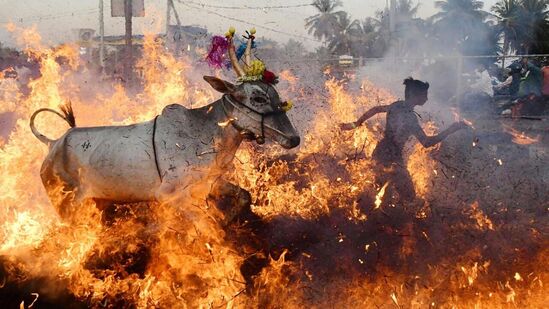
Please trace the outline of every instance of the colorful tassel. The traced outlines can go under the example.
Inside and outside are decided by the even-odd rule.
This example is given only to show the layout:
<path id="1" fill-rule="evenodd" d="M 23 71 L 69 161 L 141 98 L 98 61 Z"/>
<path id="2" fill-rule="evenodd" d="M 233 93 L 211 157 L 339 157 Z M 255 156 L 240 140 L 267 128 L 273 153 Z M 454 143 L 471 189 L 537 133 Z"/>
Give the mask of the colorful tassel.
<path id="1" fill-rule="evenodd" d="M 241 42 L 237 50 L 236 51 L 236 56 L 239 61 L 244 54 L 246 49 L 247 42 Z M 252 49 L 256 48 L 256 40 L 252 41 Z"/>
<path id="2" fill-rule="evenodd" d="M 226 65 L 226 55 L 229 45 L 228 41 L 225 37 L 219 36 L 214 36 L 212 39 L 211 47 L 209 52 L 206 58 L 206 60 L 210 66 L 217 68 L 221 68 Z"/>

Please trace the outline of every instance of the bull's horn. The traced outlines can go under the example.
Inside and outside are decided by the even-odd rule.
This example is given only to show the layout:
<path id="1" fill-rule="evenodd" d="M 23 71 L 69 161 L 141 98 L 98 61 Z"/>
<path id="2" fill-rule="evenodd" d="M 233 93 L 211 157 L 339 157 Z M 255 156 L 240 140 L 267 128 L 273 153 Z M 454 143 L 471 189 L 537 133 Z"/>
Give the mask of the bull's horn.
<path id="1" fill-rule="evenodd" d="M 244 71 L 240 65 L 239 65 L 235 50 L 234 43 L 233 45 L 234 28 L 231 27 L 231 28 L 228 33 L 227 38 L 229 44 L 228 51 L 232 66 L 238 77 L 241 77 L 245 75 Z"/>
<path id="2" fill-rule="evenodd" d="M 251 51 L 253 43 L 254 37 L 254 36 L 256 32 L 255 28 L 252 28 L 249 33 L 249 37 L 247 43 L 247 44 L 244 55 L 245 56 L 244 61 L 246 66 L 250 66 L 252 62 Z"/>

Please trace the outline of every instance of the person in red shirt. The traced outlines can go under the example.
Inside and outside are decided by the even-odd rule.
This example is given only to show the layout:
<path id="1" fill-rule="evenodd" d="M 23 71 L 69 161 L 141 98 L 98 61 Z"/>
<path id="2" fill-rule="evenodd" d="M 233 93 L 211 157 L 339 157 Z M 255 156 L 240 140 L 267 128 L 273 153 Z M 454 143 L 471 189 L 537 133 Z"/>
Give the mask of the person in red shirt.
<path id="1" fill-rule="evenodd" d="M 549 67 L 548 63 L 545 63 L 545 65 L 542 69 L 543 79 L 542 90 L 542 94 L 545 96 L 549 96 Z"/>

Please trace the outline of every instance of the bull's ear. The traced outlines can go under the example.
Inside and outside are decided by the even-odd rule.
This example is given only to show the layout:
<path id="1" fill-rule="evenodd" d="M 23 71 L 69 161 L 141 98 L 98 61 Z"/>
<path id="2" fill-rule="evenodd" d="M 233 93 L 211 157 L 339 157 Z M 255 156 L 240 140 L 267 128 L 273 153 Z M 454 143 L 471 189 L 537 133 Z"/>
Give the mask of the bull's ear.
<path id="1" fill-rule="evenodd" d="M 219 92 L 226 94 L 228 94 L 232 93 L 236 90 L 236 86 L 233 84 L 229 82 L 225 81 L 213 76 L 203 76 L 204 80 L 210 84 L 213 88 Z"/>

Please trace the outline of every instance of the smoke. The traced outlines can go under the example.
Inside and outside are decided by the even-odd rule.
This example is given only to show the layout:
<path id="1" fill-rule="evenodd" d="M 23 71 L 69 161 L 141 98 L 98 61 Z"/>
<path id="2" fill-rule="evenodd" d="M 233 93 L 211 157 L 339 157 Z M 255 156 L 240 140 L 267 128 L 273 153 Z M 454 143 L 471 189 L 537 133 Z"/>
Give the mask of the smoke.
<path id="1" fill-rule="evenodd" d="M 371 160 L 372 151 L 383 135 L 383 115 L 351 132 L 340 132 L 337 124 L 356 120 L 368 108 L 392 103 L 403 94 L 402 80 L 409 75 L 431 82 L 432 99 L 420 113 L 422 124 L 434 122 L 441 130 L 455 120 L 446 99 L 454 95 L 456 87 L 454 61 L 411 59 L 403 62 L 396 57 L 366 64 L 352 80 L 340 81 L 332 77 L 319 62 L 298 60 L 273 61 L 261 55 L 268 68 L 278 74 L 281 80 L 277 87 L 282 99 L 292 99 L 295 107 L 287 113 L 303 138 L 300 148 L 288 152 L 276 147 L 244 143 L 227 178 L 252 193 L 252 208 L 228 226 L 219 225 L 218 211 L 200 199 L 185 199 L 162 205 L 123 205 L 112 211 L 81 212 L 88 222 L 74 229 L 61 225 L 46 197 L 38 177 L 39 165 L 46 152 L 28 132 L 28 115 L 37 107 L 53 107 L 67 99 L 72 100 L 79 126 L 128 124 L 152 119 L 166 104 L 179 103 L 188 107 L 204 106 L 219 97 L 202 80 L 202 75 L 220 74 L 203 65 L 174 59 L 151 40 L 138 64 L 146 81 L 143 91 L 128 88 L 85 69 L 75 70 L 44 57 L 40 79 L 33 83 L 31 95 L 10 105 L 19 121 L 2 151 L 2 203 L 6 205 L 3 228 L 3 243 L 26 247 L 2 251 L 8 261 L 2 261 L 8 284 L 1 299 L 23 299 L 29 305 L 38 282 L 55 288 L 40 291 L 47 304 L 56 295 L 62 304 L 74 304 L 123 306 L 129 304 L 139 307 L 188 305 L 256 307 L 351 306 L 500 306 L 507 303 L 522 307 L 545 303 L 542 282 L 547 280 L 545 238 L 543 234 L 548 196 L 546 154 L 542 143 L 526 146 L 513 144 L 510 134 L 501 134 L 500 123 L 492 118 L 474 120 L 475 130 L 463 131 L 448 138 L 438 148 L 425 150 L 413 140 L 408 148 L 408 166 L 423 203 L 412 204 L 394 203 L 387 192 L 379 208 L 373 206 L 380 191 L 374 178 L 382 173 Z M 56 127 L 59 119 L 53 118 L 40 123 L 40 129 L 54 136 L 65 129 Z M 235 80 L 230 73 L 221 73 L 224 80 Z M 8 243 L 6 236 L 22 236 Z M 545 138 L 542 124 L 535 128 Z M 21 273 L 32 276 L 16 277 Z"/>
<path id="2" fill-rule="evenodd" d="M 467 96 L 473 92 L 471 85 L 476 82 L 475 71 L 485 64 L 493 65 L 497 58 L 466 58 L 470 56 L 496 55 L 498 38 L 490 22 L 485 23 L 463 21 L 463 25 L 445 25 L 443 21 L 434 18 L 421 22 L 414 19 L 407 22 L 405 27 L 398 27 L 388 51 L 383 59 L 366 59 L 363 67 L 359 68 L 358 79 L 368 79 L 376 85 L 390 90 L 396 97 L 403 98 L 403 89 L 402 80 L 409 76 L 429 82 L 429 101 L 423 106 L 417 108 L 422 122 L 433 120 L 440 131 L 453 122 L 464 119 L 472 120 L 474 128 L 450 136 L 442 145 L 437 157 L 440 163 L 464 177 L 453 185 L 462 187 L 465 202 L 469 202 L 480 197 L 485 198 L 487 203 L 494 205 L 503 200 L 511 200 L 529 209 L 530 204 L 517 200 L 513 192 L 520 188 L 546 196 L 547 192 L 543 188 L 545 176 L 536 177 L 536 181 L 528 180 L 530 173 L 540 169 L 547 171 L 542 166 L 539 155 L 540 151 L 546 156 L 545 150 L 539 150 L 539 144 L 530 146 L 518 145 L 512 142 L 513 136 L 503 129 L 510 121 L 496 119 L 495 104 L 488 96 Z M 508 173 L 513 176 L 503 181 L 502 174 Z M 520 162 L 520 158 L 529 158 L 528 162 Z M 521 184 L 513 190 L 511 183 Z M 463 108 L 466 100 L 472 101 L 467 104 L 468 109 Z M 539 128 L 542 124 L 534 123 L 532 125 Z M 539 129 L 533 129 L 532 134 L 536 134 Z M 487 192 L 480 188 L 491 188 Z M 501 159 L 505 164 L 496 163 Z M 542 203 L 541 199 L 536 199 L 537 203 Z"/>
<path id="3" fill-rule="evenodd" d="M 522 302 L 516 296 L 516 290 L 503 273 L 512 274 L 518 266 L 508 263 L 513 258 L 519 260 L 536 256 L 528 271 L 538 272 L 537 264 L 547 253 L 539 249 L 541 223 L 547 215 L 544 209 L 549 193 L 546 188 L 548 169 L 542 162 L 547 159 L 546 148 L 540 144 L 527 146 L 514 143 L 511 135 L 502 129 L 512 121 L 497 119 L 492 108 L 486 108 L 492 101 L 477 100 L 472 110 L 461 111 L 459 91 L 466 92 L 470 85 L 459 75 L 473 71 L 483 59 L 459 59 L 463 56 L 487 54 L 493 42 L 492 33 L 483 25 L 475 25 L 470 31 L 480 35 L 475 38 L 465 37 L 449 28 L 442 29 L 437 35 L 458 39 L 461 45 L 441 44 L 440 40 L 416 29 L 401 32 L 399 42 L 414 41 L 413 48 L 403 50 L 401 46 L 392 46 L 384 59 L 368 59 L 355 76 L 340 82 L 343 92 L 351 95 L 351 105 L 341 93 L 336 94 L 327 89 L 329 76 L 312 73 L 322 71 L 321 65 L 289 60 L 286 64 L 299 86 L 282 81 L 281 92 L 291 89 L 318 89 L 300 97 L 301 102 L 290 115 L 304 136 L 304 144 L 296 156 L 282 156 L 282 167 L 265 150 L 267 165 L 257 164 L 271 175 L 292 173 L 260 187 L 275 194 L 282 194 L 279 186 L 291 192 L 285 203 L 273 205 L 276 199 L 270 198 L 268 206 L 279 209 L 275 214 L 267 212 L 268 224 L 262 235 L 270 245 L 270 252 L 287 262 L 276 274 L 291 273 L 282 277 L 282 286 L 291 285 L 302 294 L 281 290 L 266 294 L 282 296 L 288 306 L 306 305 L 338 304 L 342 306 L 357 305 L 370 306 L 383 304 L 449 304 L 449 293 L 461 299 L 461 305 L 491 302 L 482 296 L 469 300 L 464 299 L 467 289 L 477 284 L 487 287 L 495 280 L 507 280 L 498 297 L 501 302 Z M 350 165 L 353 159 L 334 131 L 337 122 L 353 121 L 371 106 L 393 103 L 386 100 L 374 100 L 379 88 L 389 89 L 394 99 L 403 97 L 402 80 L 409 76 L 430 82 L 430 100 L 424 107 L 418 108 L 421 123 L 434 122 L 439 132 L 455 121 L 466 119 L 473 121 L 473 128 L 459 132 L 449 137 L 436 149 L 422 153 L 430 160 L 419 161 L 419 166 L 427 173 L 425 186 L 427 194 L 422 197 L 427 207 L 418 209 L 411 205 L 399 205 L 383 208 L 383 212 L 372 211 L 374 191 L 370 186 L 358 200 L 342 200 L 340 195 L 323 195 L 322 180 L 337 187 L 338 181 L 345 183 L 348 173 L 341 165 Z M 299 194 L 306 200 L 306 187 L 312 183 L 322 188 L 311 192 L 317 203 L 330 209 L 329 214 L 318 213 L 306 207 L 296 210 L 294 195 Z M 517 124 L 517 126 L 545 136 L 543 122 Z M 347 212 L 355 201 L 360 212 L 368 218 L 366 222 L 361 222 Z M 442 282 L 442 278 L 454 278 L 427 293 L 420 287 Z M 416 140 L 411 140 L 407 152 L 408 162 L 418 149 Z M 519 235 L 513 231 L 519 226 L 528 227 L 531 223 L 532 233 Z M 307 152 L 308 142 L 313 140 L 320 144 L 312 153 Z M 254 210 L 259 213 L 266 211 L 267 205 L 259 204 Z M 327 144 L 329 140 L 339 144 L 334 152 Z M 364 87 L 364 79 L 373 82 L 375 88 Z M 295 181 L 296 191 L 282 185 Z M 371 179 L 365 176 L 359 181 L 355 180 L 352 184 L 367 182 Z M 255 188 L 247 187 L 255 196 L 262 195 Z M 369 98 L 369 105 L 358 99 L 362 95 Z M 378 125 L 376 120 L 365 125 L 374 129 Z M 337 105 L 346 112 L 341 116 L 333 105 Z M 434 265 L 455 265 L 444 270 Z M 365 174 L 372 166 L 360 166 Z M 260 304 L 274 304 L 265 299 L 260 299 Z M 401 282 L 406 288 L 386 282 Z M 521 246 L 524 254 L 512 250 Z M 414 174 L 414 182 L 423 175 Z M 276 268 L 265 268 L 265 273 Z"/>

